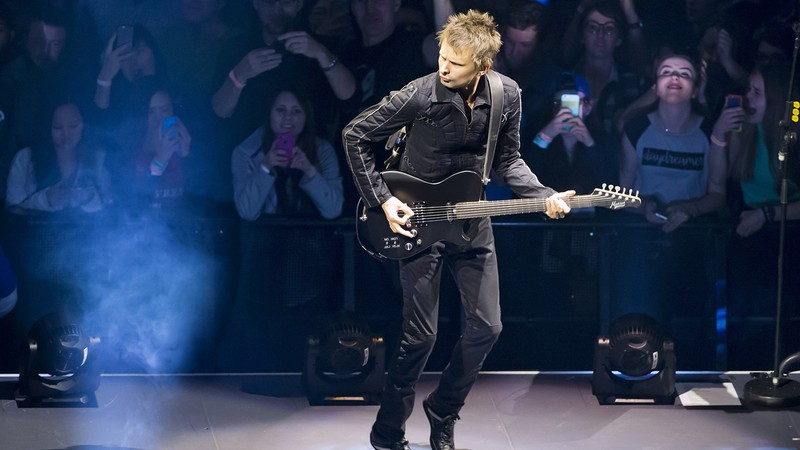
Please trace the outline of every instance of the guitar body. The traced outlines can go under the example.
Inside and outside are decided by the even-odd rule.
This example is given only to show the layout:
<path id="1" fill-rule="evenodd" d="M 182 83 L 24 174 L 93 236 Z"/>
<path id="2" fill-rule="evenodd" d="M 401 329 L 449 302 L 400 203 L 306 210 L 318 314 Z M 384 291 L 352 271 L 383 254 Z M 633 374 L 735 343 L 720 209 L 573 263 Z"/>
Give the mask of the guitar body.
<path id="1" fill-rule="evenodd" d="M 418 213 L 413 217 L 411 229 L 417 235 L 411 238 L 392 232 L 381 207 L 367 209 L 358 201 L 357 236 L 360 244 L 370 254 L 380 259 L 403 259 L 411 257 L 425 250 L 438 241 L 446 241 L 458 244 L 469 242 L 470 238 L 469 223 L 471 219 L 458 219 L 449 216 L 444 220 L 426 220 L 425 213 Z M 457 172 L 439 183 L 430 183 L 400 171 L 388 171 L 381 174 L 393 195 L 417 211 L 417 207 L 423 207 L 427 211 L 438 211 L 438 206 L 446 207 L 463 201 L 476 201 L 481 198 L 483 187 L 479 175 L 470 171 Z M 435 214 L 447 214 L 445 207 Z"/>

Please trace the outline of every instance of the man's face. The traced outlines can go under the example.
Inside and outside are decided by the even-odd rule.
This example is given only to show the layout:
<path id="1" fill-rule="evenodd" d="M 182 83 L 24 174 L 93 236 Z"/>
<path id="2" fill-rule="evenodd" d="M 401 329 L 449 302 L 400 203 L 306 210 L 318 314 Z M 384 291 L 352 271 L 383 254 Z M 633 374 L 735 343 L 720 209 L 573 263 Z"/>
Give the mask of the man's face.
<path id="1" fill-rule="evenodd" d="M 440 49 L 438 62 L 440 81 L 446 87 L 454 90 L 472 86 L 484 72 L 473 60 L 470 52 L 466 51 L 456 52 L 448 43 L 442 42 Z"/>
<path id="2" fill-rule="evenodd" d="M 58 64 L 61 58 L 63 49 L 66 42 L 66 31 L 64 27 L 48 25 L 41 21 L 38 21 L 31 24 L 31 28 L 26 40 L 26 48 L 28 55 L 35 66 L 41 69 L 50 69 Z"/>
<path id="3" fill-rule="evenodd" d="M 511 68 L 515 70 L 526 66 L 530 61 L 535 49 L 538 34 L 538 30 L 536 26 L 531 26 L 524 29 L 519 29 L 511 27 L 506 29 L 503 38 L 503 55 L 505 63 Z"/>
<path id="4" fill-rule="evenodd" d="M 587 54 L 596 57 L 608 57 L 613 55 L 615 49 L 621 42 L 618 24 L 613 18 L 607 17 L 596 11 L 592 11 L 586 18 L 583 25 L 583 31 L 582 38 Z"/>
<path id="5" fill-rule="evenodd" d="M 374 37 L 378 36 L 383 37 L 386 33 L 394 30 L 395 24 L 395 17 L 401 5 L 401 0 L 351 0 L 351 11 L 364 41 L 371 42 Z"/>
<path id="6" fill-rule="evenodd" d="M 292 27 L 299 12 L 302 8 L 303 4 L 303 0 L 253 0 L 253 4 L 259 18 L 261 25 L 274 35 L 279 35 L 291 31 Z"/>

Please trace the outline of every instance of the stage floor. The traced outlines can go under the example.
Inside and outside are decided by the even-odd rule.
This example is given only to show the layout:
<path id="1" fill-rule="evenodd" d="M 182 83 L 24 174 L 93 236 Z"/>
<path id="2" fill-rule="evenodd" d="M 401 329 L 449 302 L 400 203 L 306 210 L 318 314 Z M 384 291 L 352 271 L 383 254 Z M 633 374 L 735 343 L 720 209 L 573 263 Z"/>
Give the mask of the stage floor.
<path id="1" fill-rule="evenodd" d="M 299 374 L 165 376 L 119 375 L 103 376 L 96 396 L 98 407 L 70 408 L 20 408 L 12 397 L 17 378 L 9 375 L 2 379 L 2 418 L 0 422 L 0 449 L 25 450 L 65 449 L 76 450 L 137 449 L 236 450 L 369 450 L 368 433 L 378 407 L 370 405 L 309 406 L 302 389 Z M 456 443 L 459 450 L 596 449 L 800 449 L 800 409 L 752 410 L 742 406 L 701 406 L 689 408 L 676 401 L 675 405 L 600 405 L 591 390 L 591 373 L 482 373 L 456 425 Z M 678 373 L 678 392 L 702 388 L 701 396 L 719 391 L 722 380 L 731 382 L 739 396 L 750 374 L 739 372 L 709 374 Z M 407 435 L 413 450 L 428 449 L 428 425 L 419 403 L 434 387 L 437 374 L 425 374 L 418 388 L 417 407 L 408 424 Z"/>

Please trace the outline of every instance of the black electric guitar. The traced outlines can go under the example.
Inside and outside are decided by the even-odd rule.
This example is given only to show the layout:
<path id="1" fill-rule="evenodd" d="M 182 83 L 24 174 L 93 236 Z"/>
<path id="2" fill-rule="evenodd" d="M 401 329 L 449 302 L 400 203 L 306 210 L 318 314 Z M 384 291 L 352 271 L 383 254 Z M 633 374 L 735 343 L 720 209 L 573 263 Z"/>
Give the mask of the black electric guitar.
<path id="1" fill-rule="evenodd" d="M 420 253 L 439 240 L 455 243 L 465 243 L 471 241 L 469 220 L 474 218 L 546 211 L 546 199 L 539 198 L 490 201 L 474 200 L 481 198 L 483 187 L 479 175 L 471 171 L 458 172 L 437 183 L 430 183 L 405 173 L 397 171 L 387 171 L 382 173 L 383 178 L 394 196 L 409 205 L 414 213 L 407 225 L 408 230 L 415 236 L 411 238 L 392 232 L 381 207 L 367 209 L 359 200 L 357 222 L 357 236 L 360 244 L 367 252 L 379 259 L 405 259 Z M 571 208 L 592 207 L 596 206 L 614 209 L 640 206 L 641 198 L 624 189 L 604 184 L 602 188 L 596 188 L 591 194 L 563 198 Z"/>

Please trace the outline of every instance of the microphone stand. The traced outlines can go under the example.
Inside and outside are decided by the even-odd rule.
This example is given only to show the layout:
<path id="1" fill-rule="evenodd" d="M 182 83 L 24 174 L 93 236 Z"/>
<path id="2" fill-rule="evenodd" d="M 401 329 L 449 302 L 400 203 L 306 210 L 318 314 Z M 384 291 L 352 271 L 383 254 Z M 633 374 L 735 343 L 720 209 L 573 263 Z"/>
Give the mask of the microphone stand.
<path id="1" fill-rule="evenodd" d="M 800 45 L 800 23 L 794 23 L 793 28 L 796 35 L 787 98 L 783 120 L 779 124 L 782 134 L 781 147 L 778 154 L 779 165 L 780 199 L 781 214 L 779 224 L 779 239 L 777 277 L 777 300 L 775 336 L 774 363 L 775 370 L 771 375 L 767 373 L 753 373 L 754 378 L 745 384 L 744 396 L 748 404 L 755 404 L 771 407 L 788 407 L 800 405 L 800 382 L 790 379 L 786 370 L 789 365 L 800 360 L 800 352 L 791 355 L 779 363 L 784 269 L 785 234 L 788 198 L 788 184 L 787 161 L 790 149 L 797 141 L 797 133 L 789 130 L 789 114 L 792 104 L 792 96 L 797 58 Z"/>

